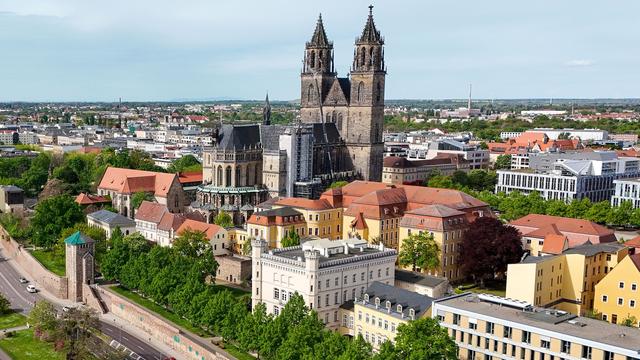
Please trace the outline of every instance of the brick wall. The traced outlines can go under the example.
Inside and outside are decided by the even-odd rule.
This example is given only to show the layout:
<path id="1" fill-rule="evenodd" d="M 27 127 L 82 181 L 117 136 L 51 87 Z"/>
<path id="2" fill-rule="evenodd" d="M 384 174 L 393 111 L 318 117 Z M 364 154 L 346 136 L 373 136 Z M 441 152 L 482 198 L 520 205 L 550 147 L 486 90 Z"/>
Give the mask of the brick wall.
<path id="1" fill-rule="evenodd" d="M 68 299 L 68 281 L 67 277 L 62 277 L 55 274 L 48 270 L 25 249 L 11 237 L 1 225 L 0 228 L 0 246 L 5 250 L 5 254 L 16 261 L 23 271 L 27 273 L 31 280 L 36 282 L 46 290 L 58 298 L 63 299 Z"/>
<path id="2" fill-rule="evenodd" d="M 202 360 L 229 360 L 236 359 L 213 344 L 206 344 L 206 346 L 193 339 L 193 335 L 187 334 L 182 331 L 164 319 L 114 292 L 107 287 L 98 287 L 97 292 L 112 314 L 116 315 L 142 331 L 141 338 L 153 337 L 162 342 L 166 345 L 184 355 L 183 359 Z"/>

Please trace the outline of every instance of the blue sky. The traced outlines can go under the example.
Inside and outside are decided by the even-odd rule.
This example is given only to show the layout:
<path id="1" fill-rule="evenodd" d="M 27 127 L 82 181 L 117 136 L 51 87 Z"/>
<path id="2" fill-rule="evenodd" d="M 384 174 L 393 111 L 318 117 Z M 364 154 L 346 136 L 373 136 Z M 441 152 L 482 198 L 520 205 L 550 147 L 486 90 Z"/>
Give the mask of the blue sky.
<path id="1" fill-rule="evenodd" d="M 272 99 L 288 100 L 299 98 L 299 74 L 305 41 L 311 37 L 318 13 L 322 12 L 328 36 L 334 41 L 336 68 L 343 77 L 349 70 L 355 37 L 362 31 L 370 1 L 350 0 L 299 1 L 129 0 L 90 1 L 84 0 L 0 0 L 0 101 L 115 101 L 119 97 L 131 101 L 216 98 L 261 99 L 268 90 Z M 638 25 L 640 1 L 633 0 L 439 1 L 386 1 L 373 1 L 376 24 L 386 38 L 387 98 L 436 99 L 466 97 L 469 82 L 473 84 L 475 98 L 640 97 L 640 29 Z"/>

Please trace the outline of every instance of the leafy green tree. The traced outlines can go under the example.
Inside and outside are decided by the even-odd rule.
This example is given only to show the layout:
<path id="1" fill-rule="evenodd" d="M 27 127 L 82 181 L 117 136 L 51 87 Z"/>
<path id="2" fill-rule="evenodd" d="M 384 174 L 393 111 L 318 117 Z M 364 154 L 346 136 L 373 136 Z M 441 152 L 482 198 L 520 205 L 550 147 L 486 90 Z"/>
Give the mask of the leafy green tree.
<path id="1" fill-rule="evenodd" d="M 4 295 L 0 293 L 0 314 L 8 313 L 11 308 L 11 305 L 9 301 Z"/>
<path id="2" fill-rule="evenodd" d="M 61 321 L 60 328 L 68 359 L 87 359 L 93 357 L 91 350 L 93 345 L 89 341 L 92 336 L 91 330 L 99 327 L 99 321 L 96 312 L 91 308 L 77 308 L 63 314 Z"/>
<path id="3" fill-rule="evenodd" d="M 377 353 L 374 355 L 373 360 L 401 360 L 398 353 L 395 348 L 394 344 L 388 340 L 381 344 Z"/>
<path id="4" fill-rule="evenodd" d="M 35 245 L 51 249 L 57 242 L 63 229 L 71 227 L 76 223 L 84 221 L 84 215 L 80 206 L 76 203 L 72 197 L 65 195 L 59 195 L 42 200 L 35 208 L 35 213 L 31 220 L 32 236 L 32 240 Z"/>
<path id="5" fill-rule="evenodd" d="M 300 237 L 293 227 L 291 227 L 287 232 L 285 237 L 281 240 L 281 247 L 288 247 L 300 245 Z"/>
<path id="6" fill-rule="evenodd" d="M 167 171 L 172 173 L 183 172 L 191 172 L 195 171 L 202 170 L 202 166 L 195 156 L 191 155 L 186 155 L 172 162 L 167 169 Z"/>
<path id="7" fill-rule="evenodd" d="M 584 218 L 589 210 L 592 206 L 591 202 L 588 198 L 584 198 L 579 200 L 575 199 L 569 203 L 566 212 L 565 216 L 573 218 Z"/>
<path id="8" fill-rule="evenodd" d="M 562 217 L 566 216 L 568 206 L 567 205 L 564 201 L 558 200 L 551 200 L 547 202 L 546 211 L 546 215 L 558 216 Z"/>
<path id="9" fill-rule="evenodd" d="M 36 302 L 27 318 L 28 324 L 35 329 L 36 335 L 55 331 L 58 325 L 56 317 L 57 313 L 55 307 L 50 303 L 44 300 L 41 300 Z"/>
<path id="10" fill-rule="evenodd" d="M 348 184 L 348 182 L 346 181 L 334 181 L 333 184 L 332 182 L 328 188 L 329 189 L 333 189 L 340 188 Z"/>
<path id="11" fill-rule="evenodd" d="M 495 164 L 495 168 L 496 170 L 503 169 L 510 169 L 511 167 L 511 155 L 506 154 L 502 154 L 497 157 Z"/>
<path id="12" fill-rule="evenodd" d="M 252 246 L 251 243 L 252 238 L 249 238 L 243 243 L 241 251 L 243 256 L 244 255 L 247 256 L 251 255 Z"/>
<path id="13" fill-rule="evenodd" d="M 440 263 L 439 258 L 440 251 L 438 246 L 434 239 L 433 235 L 427 232 L 420 233 L 412 233 L 407 239 L 402 240 L 400 252 L 398 256 L 398 261 L 401 266 L 411 266 L 413 271 L 434 269 L 438 267 Z"/>
<path id="14" fill-rule="evenodd" d="M 489 217 L 480 217 L 471 223 L 468 230 L 464 233 L 461 245 L 461 249 L 459 265 L 465 274 L 474 278 L 474 280 L 484 286 L 484 280 L 492 278 L 497 274 L 506 272 L 508 264 L 519 262 L 523 254 L 521 236 L 518 230 L 512 226 L 503 224 L 500 220 Z"/>
<path id="15" fill-rule="evenodd" d="M 131 203 L 134 209 L 138 209 L 142 203 L 144 201 L 155 202 L 155 198 L 153 194 L 149 192 L 141 191 L 133 194 L 131 198 Z"/>
<path id="16" fill-rule="evenodd" d="M 233 220 L 231 216 L 227 213 L 223 211 L 219 211 L 214 220 L 214 223 L 219 226 L 226 228 L 229 228 L 234 226 Z"/>
<path id="17" fill-rule="evenodd" d="M 454 340 L 450 338 L 445 328 L 441 327 L 435 319 L 431 318 L 421 318 L 398 326 L 397 333 L 395 340 L 395 349 L 401 359 L 412 360 L 437 359 L 442 359 L 453 360 L 457 359 L 457 346 Z"/>
<path id="18" fill-rule="evenodd" d="M 624 201 L 617 207 L 612 209 L 609 213 L 607 217 L 607 222 L 608 224 L 624 226 L 630 224 L 631 217 L 634 209 L 631 201 Z"/>
<path id="19" fill-rule="evenodd" d="M 611 210 L 611 206 L 609 201 L 603 201 L 595 203 L 585 212 L 584 217 L 585 218 L 591 221 L 602 224 L 606 224 L 608 220 Z"/>
<path id="20" fill-rule="evenodd" d="M 174 241 L 173 244 L 174 252 L 188 259 L 193 266 L 196 266 L 202 277 L 202 280 L 209 278 L 214 279 L 218 266 L 218 264 L 214 257 L 212 245 L 203 232 L 197 231 L 186 230 L 179 235 Z"/>
<path id="21" fill-rule="evenodd" d="M 430 176 L 427 182 L 427 186 L 429 187 L 438 188 L 454 188 L 455 186 L 453 182 L 449 176 L 441 175 L 433 175 L 435 176 Z"/>
<path id="22" fill-rule="evenodd" d="M 624 326 L 631 327 L 636 327 L 638 323 L 638 321 L 636 317 L 631 315 L 622 320 L 621 324 Z"/>

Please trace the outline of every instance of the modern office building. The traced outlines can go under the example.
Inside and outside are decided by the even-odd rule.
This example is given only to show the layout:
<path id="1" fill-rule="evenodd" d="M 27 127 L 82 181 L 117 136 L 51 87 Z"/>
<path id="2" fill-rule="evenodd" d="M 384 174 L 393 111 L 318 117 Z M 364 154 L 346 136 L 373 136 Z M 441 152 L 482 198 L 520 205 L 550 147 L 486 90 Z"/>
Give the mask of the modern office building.
<path id="1" fill-rule="evenodd" d="M 536 191 L 546 200 L 561 200 L 569 202 L 575 199 L 589 198 L 592 202 L 609 201 L 614 193 L 614 180 L 623 178 L 636 177 L 640 175 L 640 159 L 623 157 L 618 157 L 615 152 L 608 151 L 596 152 L 548 154 L 530 154 L 529 161 L 529 169 L 513 170 L 498 170 L 498 181 L 495 191 L 508 193 L 518 191 L 526 194 Z"/>
<path id="2" fill-rule="evenodd" d="M 628 178 L 626 179 L 619 179 L 613 181 L 614 185 L 614 192 L 611 198 L 611 205 L 616 207 L 619 206 L 622 202 L 627 201 L 631 202 L 634 209 L 640 207 L 640 178 Z"/>
<path id="3" fill-rule="evenodd" d="M 432 313 L 455 341 L 459 348 L 458 358 L 464 360 L 511 359 L 534 360 L 569 359 L 612 360 L 640 360 L 640 331 L 636 328 L 615 325 L 594 319 L 581 317 L 559 310 L 537 308 L 529 303 L 491 295 L 466 293 L 435 301 L 432 307 Z"/>
<path id="4" fill-rule="evenodd" d="M 309 308 L 314 309 L 328 328 L 335 330 L 340 326 L 339 307 L 345 302 L 363 297 L 366 289 L 375 281 L 393 285 L 395 264 L 397 252 L 382 245 L 374 246 L 363 240 L 354 239 L 336 240 L 325 239 L 308 241 L 299 246 L 277 249 L 267 250 L 266 242 L 260 239 L 253 239 L 252 244 L 252 304 L 254 308 L 260 302 L 266 305 L 268 313 L 277 315 L 294 293 L 300 294 Z"/>

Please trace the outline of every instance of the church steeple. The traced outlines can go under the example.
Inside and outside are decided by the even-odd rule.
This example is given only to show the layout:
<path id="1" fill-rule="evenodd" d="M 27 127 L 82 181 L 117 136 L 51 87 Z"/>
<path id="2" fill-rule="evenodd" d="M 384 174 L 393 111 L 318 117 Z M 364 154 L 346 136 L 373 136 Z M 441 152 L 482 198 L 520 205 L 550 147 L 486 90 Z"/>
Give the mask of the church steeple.
<path id="1" fill-rule="evenodd" d="M 333 43 L 328 40 L 324 27 L 321 14 L 320 14 L 313 34 L 311 40 L 305 44 L 305 54 L 302 73 L 334 73 L 333 58 Z"/>
<path id="2" fill-rule="evenodd" d="M 263 107 L 263 125 L 270 125 L 271 111 L 271 106 L 269 101 L 268 92 L 265 99 L 265 103 Z"/>
<path id="3" fill-rule="evenodd" d="M 384 39 L 376 28 L 372 12 L 373 6 L 369 5 L 369 14 L 363 30 L 361 36 L 356 38 L 355 44 L 353 65 L 352 66 L 352 71 L 385 71 L 384 56 L 384 52 L 383 48 L 384 44 Z"/>

